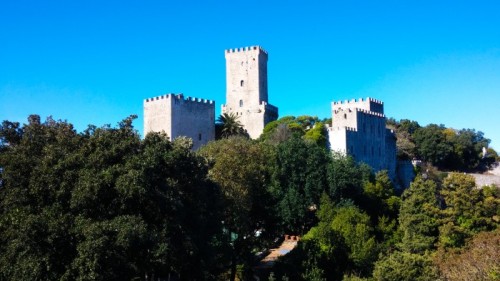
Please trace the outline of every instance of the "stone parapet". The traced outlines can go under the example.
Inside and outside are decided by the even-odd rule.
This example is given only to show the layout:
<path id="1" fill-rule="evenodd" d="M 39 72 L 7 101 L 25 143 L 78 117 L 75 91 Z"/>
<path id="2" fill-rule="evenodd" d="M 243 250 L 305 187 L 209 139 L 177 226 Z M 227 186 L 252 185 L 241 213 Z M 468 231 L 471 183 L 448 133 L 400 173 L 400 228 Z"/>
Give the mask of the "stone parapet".
<path id="1" fill-rule="evenodd" d="M 184 97 L 182 93 L 177 94 L 173 93 L 168 93 L 170 94 L 167 94 L 150 98 L 147 98 L 143 101 L 148 102 L 153 102 L 159 100 L 166 99 L 170 99 L 170 98 L 184 101 L 189 102 L 194 102 L 208 104 L 212 104 L 216 103 L 212 100 L 204 99 L 193 97 Z"/>
<path id="2" fill-rule="evenodd" d="M 261 47 L 257 45 L 255 46 L 250 46 L 238 48 L 230 49 L 226 49 L 225 52 L 226 54 L 233 53 L 243 52 L 252 51 L 259 51 L 267 55 L 267 51 L 266 51 Z"/>

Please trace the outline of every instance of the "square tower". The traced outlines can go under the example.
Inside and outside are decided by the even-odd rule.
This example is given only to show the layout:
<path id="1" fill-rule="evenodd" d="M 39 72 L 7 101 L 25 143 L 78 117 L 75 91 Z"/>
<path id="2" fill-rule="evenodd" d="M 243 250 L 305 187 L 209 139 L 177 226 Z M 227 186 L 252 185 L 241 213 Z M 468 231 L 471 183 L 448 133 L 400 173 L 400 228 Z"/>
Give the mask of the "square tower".
<path id="1" fill-rule="evenodd" d="M 394 179 L 396 170 L 396 148 L 394 135 L 390 130 L 386 129 L 386 119 L 384 113 L 383 102 L 371 98 L 339 102 L 332 102 L 332 126 L 328 129 L 330 146 L 331 150 L 350 155 L 358 162 L 363 162 L 371 166 L 375 171 L 388 170 L 390 177 Z"/>
<path id="2" fill-rule="evenodd" d="M 161 96 L 150 98 L 144 100 L 144 135 L 151 131 L 156 132 L 165 132 L 171 141 L 178 137 L 183 136 L 193 139 L 193 150 L 196 150 L 203 145 L 215 139 L 215 126 L 214 122 L 215 112 L 215 101 L 190 97 L 184 98 L 183 94 L 167 94 Z"/>
<path id="3" fill-rule="evenodd" d="M 260 136 L 265 125 L 269 122 L 276 120 L 278 116 L 278 109 L 274 106 L 268 104 L 267 66 L 268 56 L 267 52 L 258 46 L 253 46 L 237 49 L 230 49 L 225 51 L 226 67 L 226 104 L 222 106 L 222 113 L 227 113 L 231 112 L 238 116 L 238 120 L 248 132 L 251 138 L 255 139 Z"/>

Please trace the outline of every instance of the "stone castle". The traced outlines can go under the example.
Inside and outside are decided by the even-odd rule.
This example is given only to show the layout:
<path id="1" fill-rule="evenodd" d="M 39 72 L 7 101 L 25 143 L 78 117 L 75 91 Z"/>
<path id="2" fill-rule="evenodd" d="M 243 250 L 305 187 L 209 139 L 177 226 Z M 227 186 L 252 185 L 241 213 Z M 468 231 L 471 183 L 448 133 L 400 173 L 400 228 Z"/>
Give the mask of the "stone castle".
<path id="1" fill-rule="evenodd" d="M 394 134 L 385 127 L 386 119 L 384 113 L 383 102 L 374 99 L 368 98 L 364 99 L 341 102 L 332 102 L 332 125 L 328 127 L 329 142 L 331 150 L 350 155 L 357 161 L 367 163 L 376 171 L 383 170 L 388 170 L 392 179 L 396 177 L 396 142 Z M 226 104 L 222 105 L 222 113 L 233 113 L 246 130 L 252 139 L 259 138 L 266 124 L 278 118 L 278 108 L 268 103 L 268 90 L 267 69 L 268 53 L 258 45 L 236 49 L 225 50 L 226 68 Z M 213 101 L 204 99 L 192 98 L 184 98 L 182 94 L 168 94 L 161 96 L 150 98 L 144 100 L 144 135 L 151 131 L 164 131 L 172 140 L 180 136 L 185 136 L 193 139 L 193 149 L 197 149 L 215 138 L 215 106 Z"/>

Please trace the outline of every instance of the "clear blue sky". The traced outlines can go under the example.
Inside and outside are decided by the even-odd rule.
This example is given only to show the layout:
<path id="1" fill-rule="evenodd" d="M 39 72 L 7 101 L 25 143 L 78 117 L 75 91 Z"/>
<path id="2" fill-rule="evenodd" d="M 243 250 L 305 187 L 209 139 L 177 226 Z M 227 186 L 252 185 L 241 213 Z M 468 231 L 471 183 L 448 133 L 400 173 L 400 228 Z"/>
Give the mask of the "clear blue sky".
<path id="1" fill-rule="evenodd" d="M 225 49 L 255 45 L 260 45 L 269 52 L 269 101 L 280 108 L 280 116 L 309 114 L 327 118 L 330 113 L 330 102 L 368 96 L 385 101 L 385 115 L 399 119 L 413 119 L 424 125 L 436 123 L 459 129 L 470 128 L 483 131 L 495 149 L 500 150 L 500 1 L 494 1 L 255 1 L 79 1 L 44 1 L 2 0 L 0 4 L 0 120 L 25 122 L 29 114 L 49 115 L 73 123 L 79 132 L 89 125 L 115 124 L 128 115 L 137 114 L 136 128 L 142 133 L 142 99 L 172 92 L 215 100 L 218 115 L 225 100 Z"/>

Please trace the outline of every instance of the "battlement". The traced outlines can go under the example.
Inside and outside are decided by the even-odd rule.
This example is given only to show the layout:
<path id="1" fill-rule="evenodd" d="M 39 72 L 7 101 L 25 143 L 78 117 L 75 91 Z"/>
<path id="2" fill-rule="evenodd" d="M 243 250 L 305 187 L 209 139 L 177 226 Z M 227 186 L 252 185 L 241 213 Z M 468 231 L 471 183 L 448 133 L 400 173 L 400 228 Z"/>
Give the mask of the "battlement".
<path id="1" fill-rule="evenodd" d="M 348 131 L 356 132 L 358 131 L 357 128 L 350 127 L 344 126 L 340 127 L 334 126 L 328 126 L 327 129 L 329 131 L 339 131 L 343 130 Z"/>
<path id="2" fill-rule="evenodd" d="M 356 108 L 356 111 L 359 112 L 363 112 L 363 113 L 379 117 L 385 118 L 385 114 L 380 113 L 371 111 L 364 109 L 360 108 Z"/>
<path id="3" fill-rule="evenodd" d="M 202 98 L 188 97 L 184 98 L 184 95 L 181 93 L 177 94 L 171 93 L 164 95 L 145 99 L 145 102 L 152 102 L 165 99 L 171 99 L 169 98 L 180 100 L 187 102 L 193 102 L 207 104 L 214 104 L 214 100 L 200 99 Z"/>
<path id="4" fill-rule="evenodd" d="M 335 115 L 336 114 L 337 114 L 344 111 L 345 110 L 349 112 L 353 112 L 354 109 L 356 112 L 360 112 L 371 115 L 379 117 L 385 117 L 385 114 L 384 114 L 377 112 L 370 111 L 362 108 L 340 108 L 338 109 L 333 111 Z"/>
<path id="5" fill-rule="evenodd" d="M 245 52 L 254 50 L 255 51 L 259 51 L 267 55 L 267 51 L 266 51 L 261 47 L 257 45 L 258 46 L 253 46 L 237 48 L 233 49 L 226 49 L 225 52 L 226 54 L 233 53 Z"/>
<path id="6" fill-rule="evenodd" d="M 332 105 L 353 105 L 358 103 L 371 102 L 377 104 L 383 105 L 383 102 L 379 100 L 368 97 L 366 99 L 360 98 L 358 100 L 354 99 L 348 101 L 348 100 L 333 102 L 332 101 Z"/>
<path id="7" fill-rule="evenodd" d="M 359 100 L 353 99 L 349 101 L 345 100 L 345 101 L 332 102 L 332 108 L 333 110 L 338 109 L 345 109 L 350 108 L 348 109 L 360 108 L 365 110 L 382 114 L 384 113 L 383 106 L 383 102 L 369 97 L 365 99 L 361 98 Z"/>

